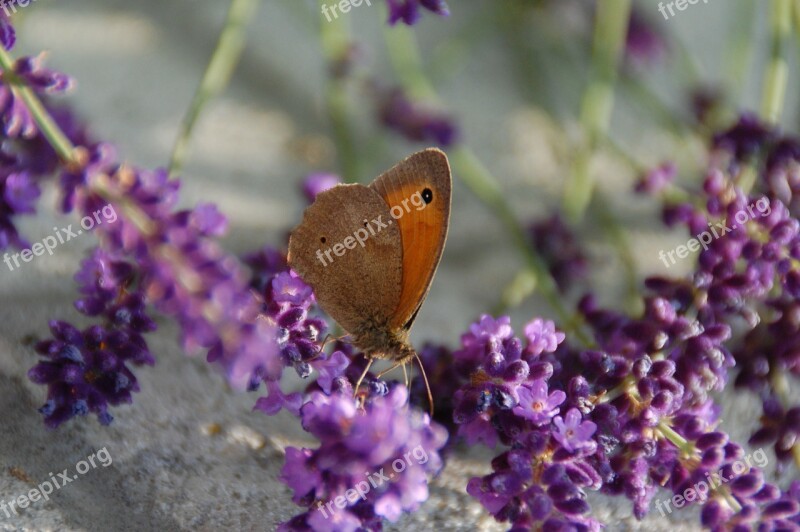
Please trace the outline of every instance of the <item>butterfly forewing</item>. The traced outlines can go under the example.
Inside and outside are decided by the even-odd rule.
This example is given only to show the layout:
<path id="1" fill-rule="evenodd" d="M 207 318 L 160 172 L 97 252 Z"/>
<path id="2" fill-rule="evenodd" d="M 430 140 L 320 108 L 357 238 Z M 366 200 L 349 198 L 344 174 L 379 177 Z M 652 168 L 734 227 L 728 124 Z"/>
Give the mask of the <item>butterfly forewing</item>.
<path id="1" fill-rule="evenodd" d="M 319 194 L 313 204 L 306 209 L 301 223 L 291 234 L 289 245 L 289 264 L 313 289 L 320 306 L 348 332 L 358 331 L 368 321 L 375 323 L 387 323 L 397 307 L 401 292 L 402 268 L 402 254 L 400 230 L 397 223 L 389 223 L 391 219 L 386 203 L 374 190 L 362 185 L 340 185 Z M 363 246 L 357 240 L 353 246 L 356 235 L 360 235 Z M 344 247 L 349 243 L 352 248 Z"/>

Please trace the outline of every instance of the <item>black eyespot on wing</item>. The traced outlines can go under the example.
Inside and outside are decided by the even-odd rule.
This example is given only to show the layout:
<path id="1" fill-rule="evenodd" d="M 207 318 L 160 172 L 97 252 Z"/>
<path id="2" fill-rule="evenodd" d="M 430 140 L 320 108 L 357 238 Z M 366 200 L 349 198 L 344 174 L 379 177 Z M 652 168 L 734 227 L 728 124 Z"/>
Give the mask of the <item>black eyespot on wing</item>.
<path id="1" fill-rule="evenodd" d="M 425 188 L 422 192 L 422 197 L 423 201 L 427 204 L 431 203 L 433 199 L 433 193 L 431 189 L 429 188 Z"/>
<path id="2" fill-rule="evenodd" d="M 324 244 L 328 240 L 324 236 L 320 238 L 320 242 Z"/>

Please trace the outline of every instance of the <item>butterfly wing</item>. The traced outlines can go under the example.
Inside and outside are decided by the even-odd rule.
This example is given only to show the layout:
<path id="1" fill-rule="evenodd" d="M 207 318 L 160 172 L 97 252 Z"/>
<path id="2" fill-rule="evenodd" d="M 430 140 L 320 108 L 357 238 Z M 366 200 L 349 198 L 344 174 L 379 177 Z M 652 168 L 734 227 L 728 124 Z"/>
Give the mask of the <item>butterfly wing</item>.
<path id="1" fill-rule="evenodd" d="M 379 324 L 386 323 L 396 307 L 401 292 L 402 266 L 402 252 L 400 231 L 396 223 L 388 223 L 391 219 L 385 201 L 374 191 L 362 184 L 336 186 L 319 194 L 313 204 L 306 209 L 302 221 L 290 235 L 288 261 L 291 267 L 312 287 L 320 307 L 349 332 L 359 331 L 369 319 Z M 362 236 L 363 246 L 356 239 L 356 235 Z"/>
<path id="2" fill-rule="evenodd" d="M 390 326 L 393 330 L 410 328 L 428 292 L 443 251 L 449 224 L 452 184 L 450 167 L 446 156 L 441 150 L 430 148 L 412 155 L 377 178 L 369 187 L 380 195 L 389 207 L 389 211 L 399 227 L 402 243 L 402 277 L 399 301 L 390 318 Z"/>

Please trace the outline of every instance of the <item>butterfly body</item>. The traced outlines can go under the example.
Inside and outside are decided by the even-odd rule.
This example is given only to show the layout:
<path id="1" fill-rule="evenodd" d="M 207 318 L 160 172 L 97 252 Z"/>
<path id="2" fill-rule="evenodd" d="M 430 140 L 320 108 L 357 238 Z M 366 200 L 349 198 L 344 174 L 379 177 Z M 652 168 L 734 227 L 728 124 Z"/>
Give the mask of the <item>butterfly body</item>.
<path id="1" fill-rule="evenodd" d="M 409 341 L 409 331 L 426 296 L 443 251 L 449 222 L 451 189 L 450 167 L 445 154 L 437 149 L 427 149 L 412 155 L 380 176 L 368 186 L 358 184 L 338 185 L 319 194 L 312 205 L 307 208 L 301 222 L 292 232 L 289 244 L 289 264 L 312 288 L 319 304 L 352 337 L 352 343 L 370 359 L 388 359 L 403 365 L 417 355 Z"/>

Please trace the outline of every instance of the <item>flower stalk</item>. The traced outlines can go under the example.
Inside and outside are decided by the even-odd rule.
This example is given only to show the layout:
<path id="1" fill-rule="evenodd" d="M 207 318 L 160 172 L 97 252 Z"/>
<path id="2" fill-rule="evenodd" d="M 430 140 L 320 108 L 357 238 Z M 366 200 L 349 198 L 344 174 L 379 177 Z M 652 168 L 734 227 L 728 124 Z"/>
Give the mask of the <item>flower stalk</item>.
<path id="1" fill-rule="evenodd" d="M 590 172 L 590 164 L 594 151 L 608 129 L 614 104 L 614 87 L 616 83 L 618 67 L 626 35 L 631 7 L 631 0 L 602 0 L 597 3 L 597 9 L 594 32 L 592 64 L 593 68 L 593 78 L 585 90 L 581 105 L 580 120 L 585 136 L 575 159 L 572 171 L 566 186 L 564 198 L 564 209 L 571 222 L 577 222 L 582 218 L 592 196 L 593 188 Z"/>

